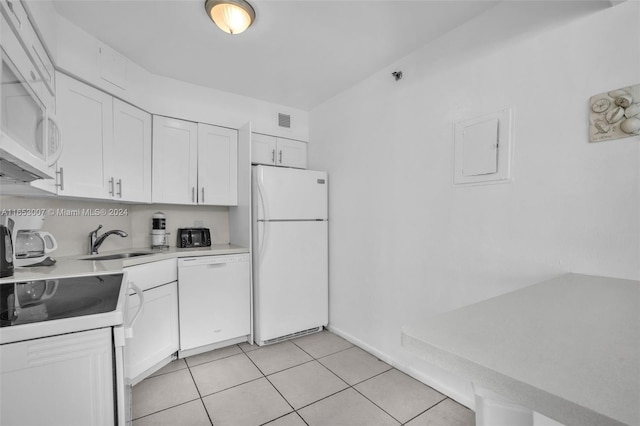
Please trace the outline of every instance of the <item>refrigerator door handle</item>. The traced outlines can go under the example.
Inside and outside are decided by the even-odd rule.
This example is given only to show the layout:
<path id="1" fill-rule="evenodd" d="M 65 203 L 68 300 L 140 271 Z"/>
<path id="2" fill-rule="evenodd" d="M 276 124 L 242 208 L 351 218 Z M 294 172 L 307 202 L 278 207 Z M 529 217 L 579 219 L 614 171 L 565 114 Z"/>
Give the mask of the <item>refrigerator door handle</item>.
<path id="1" fill-rule="evenodd" d="M 270 219 L 268 213 L 268 206 L 267 201 L 264 194 L 263 179 L 262 173 L 259 174 L 257 181 L 258 196 L 262 210 L 263 215 L 262 219 L 264 220 L 268 220 Z"/>
<path id="2" fill-rule="evenodd" d="M 263 223 L 263 233 L 262 238 L 259 242 L 259 250 L 258 263 L 261 264 L 264 254 L 264 250 L 268 237 L 269 229 L 268 222 L 267 203 L 264 194 L 264 190 L 262 182 L 263 180 L 262 170 L 260 170 L 260 173 L 257 179 L 258 198 L 261 206 L 263 215 L 263 219 L 257 223 Z M 257 234 L 260 236 L 260 233 Z"/>
<path id="3" fill-rule="evenodd" d="M 259 250 L 258 263 L 261 264 L 263 259 L 269 236 L 269 221 L 260 221 L 259 224 L 262 224 L 263 228 L 262 237 L 260 241 L 259 242 Z M 257 234 L 260 236 L 260 233 Z"/>

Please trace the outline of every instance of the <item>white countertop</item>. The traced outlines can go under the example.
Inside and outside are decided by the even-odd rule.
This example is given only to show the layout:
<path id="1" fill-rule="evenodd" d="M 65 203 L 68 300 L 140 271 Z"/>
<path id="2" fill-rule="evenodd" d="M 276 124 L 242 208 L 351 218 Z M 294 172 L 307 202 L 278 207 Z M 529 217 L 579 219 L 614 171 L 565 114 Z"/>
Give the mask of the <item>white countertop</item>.
<path id="1" fill-rule="evenodd" d="M 467 378 L 476 384 L 567 425 L 640 425 L 640 281 L 574 274 L 565 275 L 403 327 L 402 342 L 404 347 L 433 364 Z"/>
<path id="2" fill-rule="evenodd" d="M 124 268 L 131 266 L 174 258 L 245 253 L 249 252 L 248 248 L 231 245 L 214 245 L 206 248 L 191 248 L 187 249 L 171 248 L 167 250 L 131 249 L 101 253 L 97 256 L 128 252 L 152 252 L 151 254 L 116 260 L 105 260 L 101 261 L 85 260 L 90 255 L 81 255 L 61 257 L 56 258 L 56 264 L 49 266 L 15 268 L 14 276 L 0 279 L 0 284 L 38 280 L 108 274 L 122 273 Z M 124 309 L 127 291 L 126 282 L 121 288 L 116 309 L 114 311 L 98 314 L 24 324 L 8 327 L 1 327 L 0 332 L 0 344 L 4 344 L 31 339 L 97 328 L 117 326 L 122 325 L 124 320 Z"/>
<path id="3" fill-rule="evenodd" d="M 102 273 L 120 273 L 125 267 L 174 258 L 197 256 L 218 255 L 242 253 L 249 253 L 248 248 L 229 244 L 219 244 L 208 247 L 194 248 L 181 248 L 171 247 L 165 250 L 152 250 L 148 248 L 135 248 L 123 250 L 101 252 L 93 257 L 126 252 L 148 252 L 152 254 L 114 260 L 101 260 L 96 261 L 90 260 L 92 256 L 86 254 L 60 257 L 53 256 L 57 262 L 51 266 L 25 267 L 15 268 L 13 276 L 0 279 L 0 283 L 58 278 L 62 277 L 95 275 Z"/>

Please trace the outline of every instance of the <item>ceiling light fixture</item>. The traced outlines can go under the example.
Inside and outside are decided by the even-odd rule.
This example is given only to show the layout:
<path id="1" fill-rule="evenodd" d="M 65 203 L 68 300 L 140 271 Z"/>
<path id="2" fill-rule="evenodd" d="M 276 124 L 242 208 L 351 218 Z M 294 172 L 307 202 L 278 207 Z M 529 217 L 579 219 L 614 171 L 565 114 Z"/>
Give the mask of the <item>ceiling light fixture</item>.
<path id="1" fill-rule="evenodd" d="M 243 32 L 252 24 L 255 19 L 255 12 L 252 6 L 246 0 L 206 0 L 205 5 L 206 12 L 215 24 L 223 31 L 230 34 L 238 34 Z"/>

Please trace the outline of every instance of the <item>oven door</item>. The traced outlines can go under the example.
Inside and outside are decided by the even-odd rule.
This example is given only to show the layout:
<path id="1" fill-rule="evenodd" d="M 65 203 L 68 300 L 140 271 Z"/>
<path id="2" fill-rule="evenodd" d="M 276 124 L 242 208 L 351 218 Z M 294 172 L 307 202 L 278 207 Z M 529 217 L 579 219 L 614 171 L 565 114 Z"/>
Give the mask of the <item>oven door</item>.
<path id="1" fill-rule="evenodd" d="M 48 126 L 42 124 L 47 122 L 47 111 L 39 95 L 45 88 L 35 67 L 2 16 L 2 37 L 0 82 L 0 157 L 9 164 L 3 163 L 4 172 L 14 169 L 11 165 L 21 168 L 33 175 L 33 179 L 38 178 L 52 178 L 47 162 L 47 138 Z"/>

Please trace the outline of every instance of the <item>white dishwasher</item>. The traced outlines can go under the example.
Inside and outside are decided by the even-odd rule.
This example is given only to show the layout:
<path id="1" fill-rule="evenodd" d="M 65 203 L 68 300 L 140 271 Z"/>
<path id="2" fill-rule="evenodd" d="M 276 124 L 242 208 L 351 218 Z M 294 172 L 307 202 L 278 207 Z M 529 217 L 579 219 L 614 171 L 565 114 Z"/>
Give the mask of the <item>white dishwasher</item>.
<path id="1" fill-rule="evenodd" d="M 178 266 L 179 327 L 180 335 L 180 348 L 178 356 L 182 358 L 225 346 L 249 340 L 251 332 L 251 307 L 250 254 L 241 254 L 191 257 L 179 259 Z"/>

